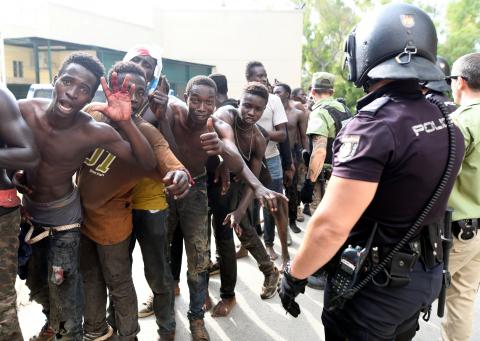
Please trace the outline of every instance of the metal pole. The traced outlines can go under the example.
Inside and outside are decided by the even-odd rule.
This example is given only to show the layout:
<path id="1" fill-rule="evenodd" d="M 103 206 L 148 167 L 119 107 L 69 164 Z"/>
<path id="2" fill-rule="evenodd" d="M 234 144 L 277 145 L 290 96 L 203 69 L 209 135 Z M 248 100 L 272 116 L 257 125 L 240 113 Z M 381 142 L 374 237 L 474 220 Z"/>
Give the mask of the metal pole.
<path id="1" fill-rule="evenodd" d="M 6 84 L 6 78 L 5 59 L 4 40 L 2 33 L 0 31 L 0 83 Z"/>
<path id="2" fill-rule="evenodd" d="M 50 40 L 47 40 L 47 61 L 48 67 L 49 79 L 49 83 L 51 83 L 53 78 L 52 71 L 51 53 L 51 49 Z"/>
<path id="3" fill-rule="evenodd" d="M 39 57 L 38 44 L 35 42 L 34 42 L 32 47 L 33 47 L 34 58 L 35 72 L 35 83 L 40 83 L 40 74 Z"/>

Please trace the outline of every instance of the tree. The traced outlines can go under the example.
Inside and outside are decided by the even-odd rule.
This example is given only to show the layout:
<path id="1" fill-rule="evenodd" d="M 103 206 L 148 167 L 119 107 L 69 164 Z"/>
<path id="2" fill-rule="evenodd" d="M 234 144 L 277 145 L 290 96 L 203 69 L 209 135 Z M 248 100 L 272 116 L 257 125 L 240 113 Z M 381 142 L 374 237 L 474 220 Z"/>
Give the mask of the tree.
<path id="1" fill-rule="evenodd" d="M 446 31 L 446 39 L 445 43 L 440 45 L 438 54 L 444 56 L 450 62 L 452 62 L 461 56 L 468 53 L 480 51 L 480 13 L 478 10 L 479 4 L 479 0 L 455 0 L 449 2 L 447 9 L 446 20 L 447 24 Z"/>
<path id="2" fill-rule="evenodd" d="M 346 82 L 346 72 L 343 71 L 344 45 L 345 38 L 358 21 L 358 18 L 353 8 L 347 5 L 346 1 L 338 0 L 309 0 L 305 3 L 304 12 L 304 31 L 305 43 L 303 47 L 303 75 L 302 84 L 306 86 L 310 85 L 312 74 L 319 71 L 325 71 L 337 75 L 335 89 L 337 97 L 342 97 L 346 99 L 348 105 L 351 107 L 362 94 L 360 90 L 354 88 L 352 84 Z"/>

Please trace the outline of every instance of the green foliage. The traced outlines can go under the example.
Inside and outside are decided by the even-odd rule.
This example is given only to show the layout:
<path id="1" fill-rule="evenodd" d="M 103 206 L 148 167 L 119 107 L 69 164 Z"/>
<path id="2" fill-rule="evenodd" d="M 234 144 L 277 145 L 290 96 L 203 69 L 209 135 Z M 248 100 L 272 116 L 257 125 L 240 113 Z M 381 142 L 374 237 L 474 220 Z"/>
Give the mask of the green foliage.
<path id="1" fill-rule="evenodd" d="M 304 35 L 306 42 L 303 48 L 303 64 L 304 68 L 303 73 L 302 85 L 306 88 L 310 85 L 312 73 L 320 71 L 325 71 L 337 75 L 335 89 L 336 92 L 335 97 L 344 97 L 351 108 L 356 101 L 364 93 L 360 90 L 355 88 L 346 81 L 346 77 L 343 71 L 342 73 L 344 53 L 344 39 L 359 20 L 354 9 L 347 5 L 346 1 L 338 0 L 309 0 L 305 3 L 304 12 Z"/>
<path id="2" fill-rule="evenodd" d="M 478 9 L 480 6 L 480 0 L 450 0 L 448 4 L 446 18 L 446 24 L 447 37 L 445 43 L 439 46 L 439 55 L 443 56 L 450 62 L 452 62 L 461 56 L 468 53 L 480 51 L 480 13 Z"/>
<path id="3" fill-rule="evenodd" d="M 304 35 L 302 84 L 305 89 L 310 85 L 312 73 L 320 71 L 326 71 L 337 75 L 335 90 L 336 96 L 345 98 L 349 106 L 353 107 L 356 101 L 363 95 L 363 91 L 354 87 L 352 83 L 346 81 L 346 71 L 342 70 L 344 54 L 343 50 L 345 38 L 363 14 L 380 5 L 390 2 L 389 0 L 297 0 L 298 3 L 304 3 Z M 438 54 L 446 58 L 450 63 L 466 53 L 480 51 L 480 0 L 403 0 L 418 6 L 427 12 L 435 23 L 441 43 L 438 48 Z"/>

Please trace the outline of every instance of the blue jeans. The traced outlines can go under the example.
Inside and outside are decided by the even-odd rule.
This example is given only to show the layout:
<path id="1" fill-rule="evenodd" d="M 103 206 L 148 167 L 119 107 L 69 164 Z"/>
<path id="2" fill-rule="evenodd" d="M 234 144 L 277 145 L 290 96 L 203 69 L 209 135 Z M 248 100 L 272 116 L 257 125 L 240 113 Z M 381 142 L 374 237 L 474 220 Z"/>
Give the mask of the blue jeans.
<path id="1" fill-rule="evenodd" d="M 35 301 L 42 305 L 44 314 L 47 316 L 49 325 L 64 338 L 70 340 L 82 340 L 83 291 L 79 269 L 79 257 L 80 235 L 79 228 L 60 232 L 54 232 L 39 242 L 32 244 L 32 255 L 28 263 L 28 271 L 26 283 L 30 290 L 30 299 Z M 27 224 L 21 227 L 29 229 Z M 43 229 L 36 230 L 34 233 L 42 231 Z"/>
<path id="2" fill-rule="evenodd" d="M 173 278 L 167 258 L 167 252 L 168 244 L 167 240 L 166 221 L 168 213 L 167 209 L 154 212 L 147 210 L 139 210 L 133 209 L 133 231 L 130 246 L 130 252 L 133 252 L 136 240 L 138 240 L 143 257 L 145 277 L 154 295 L 153 302 L 153 309 L 155 313 L 157 324 L 159 328 L 158 332 L 162 333 L 175 331 L 175 316 L 173 312 L 174 305 Z"/>
<path id="3" fill-rule="evenodd" d="M 275 191 L 279 193 L 283 193 L 283 173 L 280 156 L 278 155 L 271 158 L 266 159 L 267 167 L 270 173 L 272 180 L 270 184 L 266 186 L 269 189 Z M 267 208 L 263 208 L 264 222 L 264 241 L 266 246 L 273 246 L 274 242 L 275 234 L 275 224 L 273 216 L 270 213 Z"/>

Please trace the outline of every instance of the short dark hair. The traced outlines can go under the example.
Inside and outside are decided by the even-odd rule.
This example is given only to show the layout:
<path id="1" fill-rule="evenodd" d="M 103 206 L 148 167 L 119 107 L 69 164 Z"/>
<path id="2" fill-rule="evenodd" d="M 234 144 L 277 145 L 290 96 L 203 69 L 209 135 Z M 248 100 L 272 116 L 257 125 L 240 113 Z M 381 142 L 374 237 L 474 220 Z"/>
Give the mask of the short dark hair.
<path id="1" fill-rule="evenodd" d="M 228 88 L 227 79 L 225 75 L 216 73 L 218 74 L 212 74 L 208 76 L 208 77 L 214 81 L 217 87 L 217 92 L 224 95 L 227 95 L 228 91 Z"/>
<path id="2" fill-rule="evenodd" d="M 329 95 L 333 95 L 334 91 L 333 89 L 327 89 L 323 88 L 325 89 L 312 88 L 311 91 L 312 91 L 319 95 L 325 94 Z"/>
<path id="3" fill-rule="evenodd" d="M 252 76 L 252 72 L 253 68 L 258 67 L 264 67 L 264 66 L 261 62 L 257 61 L 251 61 L 247 63 L 245 74 L 246 78 L 248 79 Z"/>
<path id="4" fill-rule="evenodd" d="M 459 58 L 454 64 L 453 69 L 458 73 L 452 76 L 462 76 L 465 80 L 470 88 L 476 91 L 480 90 L 480 52 L 473 53 L 467 54 Z"/>
<path id="5" fill-rule="evenodd" d="M 285 92 L 287 92 L 289 95 L 289 97 L 292 93 L 291 87 L 285 83 L 281 83 L 279 82 L 275 84 L 274 83 L 274 87 L 279 86 L 283 88 Z"/>
<path id="6" fill-rule="evenodd" d="M 59 72 L 59 76 L 63 74 L 68 65 L 73 64 L 77 64 L 82 66 L 88 70 L 93 73 L 97 81 L 95 86 L 92 90 L 92 94 L 95 93 L 100 83 L 100 78 L 104 75 L 105 71 L 104 65 L 102 63 L 98 58 L 89 54 L 82 52 L 74 52 L 67 57 L 63 62 L 60 68 Z"/>
<path id="7" fill-rule="evenodd" d="M 245 94 L 250 94 L 258 96 L 263 98 L 267 102 L 268 102 L 269 94 L 268 89 L 262 83 L 258 82 L 250 82 L 244 87 L 243 92 Z"/>
<path id="8" fill-rule="evenodd" d="M 304 88 L 299 88 L 301 87 L 293 89 L 291 95 L 294 96 L 298 96 L 298 95 L 300 91 L 302 91 L 306 92 L 302 89 Z"/>
<path id="9" fill-rule="evenodd" d="M 215 82 L 210 78 L 201 74 L 190 79 L 187 84 L 185 92 L 187 96 L 189 96 L 192 88 L 195 85 L 203 85 L 208 86 L 212 88 L 217 92 L 217 87 Z"/>
<path id="10" fill-rule="evenodd" d="M 111 79 L 113 72 L 116 72 L 118 76 L 128 74 L 134 74 L 138 75 L 142 77 L 146 80 L 146 76 L 144 70 L 136 64 L 130 61 L 120 61 L 116 63 L 115 63 L 109 71 L 108 74 L 108 82 L 110 86 L 111 84 Z M 119 86 L 121 85 L 120 83 Z"/>

